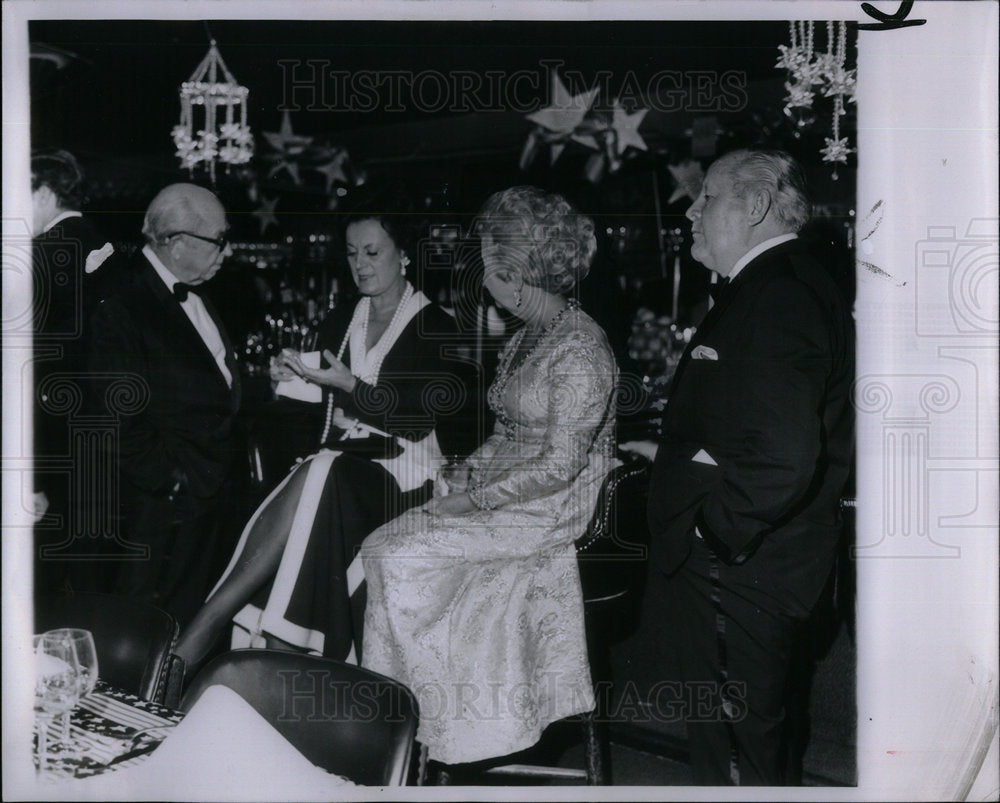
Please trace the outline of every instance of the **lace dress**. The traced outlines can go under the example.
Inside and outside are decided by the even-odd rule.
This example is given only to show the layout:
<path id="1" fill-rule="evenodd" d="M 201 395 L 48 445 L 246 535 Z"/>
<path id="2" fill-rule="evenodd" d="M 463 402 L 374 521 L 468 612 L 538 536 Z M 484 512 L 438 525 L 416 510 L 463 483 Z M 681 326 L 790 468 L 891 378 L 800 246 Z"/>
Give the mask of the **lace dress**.
<path id="1" fill-rule="evenodd" d="M 550 722 L 594 708 L 585 636 L 581 587 L 573 542 L 585 531 L 605 476 L 613 467 L 614 393 L 617 369 L 602 329 L 585 313 L 572 308 L 519 365 L 512 365 L 522 334 L 515 335 L 501 356 L 497 379 L 489 393 L 489 402 L 498 419 L 494 432 L 472 456 L 474 497 L 485 509 L 462 515 L 433 516 L 417 508 L 376 530 L 364 542 L 361 555 L 368 584 L 363 665 L 407 683 L 421 705 L 418 739 L 429 748 L 429 757 L 451 764 L 507 755 L 533 745 Z"/>

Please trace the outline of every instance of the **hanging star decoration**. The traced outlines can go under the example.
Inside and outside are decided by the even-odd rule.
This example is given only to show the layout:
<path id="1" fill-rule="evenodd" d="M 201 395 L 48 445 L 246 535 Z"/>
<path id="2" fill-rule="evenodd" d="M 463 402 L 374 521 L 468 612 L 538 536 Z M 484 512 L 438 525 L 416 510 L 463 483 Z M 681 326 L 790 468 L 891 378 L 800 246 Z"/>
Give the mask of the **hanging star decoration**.
<path id="1" fill-rule="evenodd" d="M 272 178 L 283 170 L 288 174 L 296 185 L 302 184 L 298 163 L 294 161 L 290 161 L 282 159 L 270 168 L 267 175 L 268 178 Z"/>
<path id="2" fill-rule="evenodd" d="M 251 213 L 251 214 L 259 219 L 260 227 L 260 233 L 263 234 L 271 225 L 278 226 L 278 221 L 274 213 L 278 202 L 278 198 L 270 199 L 262 195 L 260 197 L 260 206 Z"/>
<path id="3" fill-rule="evenodd" d="M 611 129 L 615 135 L 616 149 L 617 155 L 621 156 L 629 146 L 640 150 L 647 151 L 647 145 L 638 131 L 639 126 L 649 110 L 642 109 L 630 115 L 617 101 L 613 103 Z"/>
<path id="4" fill-rule="evenodd" d="M 339 148 L 329 162 L 311 168 L 325 176 L 326 180 L 325 190 L 328 194 L 335 182 L 349 183 L 344 168 L 348 158 L 348 151 Z"/>
<path id="5" fill-rule="evenodd" d="M 299 155 L 312 143 L 313 137 L 297 135 L 293 133 L 289 112 L 285 111 L 283 115 L 281 126 L 279 132 L 261 132 L 274 150 L 292 155 Z"/>
<path id="6" fill-rule="evenodd" d="M 615 98 L 609 111 L 605 110 L 584 121 L 578 130 L 588 127 L 599 147 L 599 153 L 590 156 L 584 168 L 584 177 L 592 183 L 597 183 L 607 174 L 614 174 L 622 165 L 624 155 L 629 148 L 637 150 L 648 151 L 647 145 L 637 130 L 648 110 L 643 109 L 630 114 Z"/>
<path id="7" fill-rule="evenodd" d="M 307 149 L 313 142 L 313 137 L 297 135 L 293 132 L 289 113 L 285 111 L 279 132 L 263 131 L 263 136 L 275 152 L 265 154 L 264 158 L 273 164 L 267 174 L 270 179 L 282 171 L 287 172 L 296 185 L 302 184 L 299 169 L 299 161 Z"/>
<path id="8" fill-rule="evenodd" d="M 561 81 L 557 73 L 552 72 L 552 93 L 549 106 L 525 117 L 536 126 L 529 135 L 521 154 L 520 163 L 521 169 L 526 169 L 533 160 L 541 143 L 549 145 L 550 164 L 554 164 L 565 149 L 566 142 L 571 138 L 589 147 L 597 149 L 597 143 L 587 131 L 578 131 L 598 92 L 597 86 L 578 95 L 573 96 Z"/>
<path id="9" fill-rule="evenodd" d="M 686 197 L 690 197 L 692 201 L 696 200 L 700 193 L 704 178 L 704 174 L 701 164 L 695 160 L 687 160 L 677 165 L 668 165 L 668 169 L 676 184 L 673 192 L 667 202 L 672 204 Z"/>
<path id="10" fill-rule="evenodd" d="M 571 95 L 556 73 L 552 73 L 552 90 L 551 106 L 528 115 L 527 119 L 552 132 L 568 135 L 581 123 L 589 110 L 598 91 L 597 87 L 575 96 Z"/>
<path id="11" fill-rule="evenodd" d="M 649 110 L 643 109 L 630 113 L 615 99 L 611 108 L 595 109 L 594 103 L 600 90 L 598 86 L 574 96 L 570 93 L 557 74 L 552 72 L 552 94 L 549 106 L 525 117 L 536 126 L 529 134 L 521 152 L 519 163 L 522 170 L 526 170 L 534 160 L 539 149 L 546 144 L 549 148 L 550 164 L 555 164 L 570 141 L 597 152 L 589 157 L 584 167 L 584 177 L 595 184 L 608 173 L 614 173 L 621 165 L 623 156 L 629 148 L 646 151 L 647 146 L 638 129 Z"/>

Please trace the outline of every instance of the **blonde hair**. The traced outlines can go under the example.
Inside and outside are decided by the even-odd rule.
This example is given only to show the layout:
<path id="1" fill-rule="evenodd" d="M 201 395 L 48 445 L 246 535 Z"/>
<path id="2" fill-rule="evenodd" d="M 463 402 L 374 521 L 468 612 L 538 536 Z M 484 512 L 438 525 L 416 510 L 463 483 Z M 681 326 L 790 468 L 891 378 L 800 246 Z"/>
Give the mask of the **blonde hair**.
<path id="1" fill-rule="evenodd" d="M 528 247 L 528 264 L 521 270 L 524 283 L 567 296 L 588 274 L 596 249 L 595 228 L 591 218 L 576 211 L 563 196 L 531 186 L 517 186 L 496 193 L 489 198 L 483 207 L 476 225 L 480 236 L 488 235 L 501 245 L 517 243 Z"/>

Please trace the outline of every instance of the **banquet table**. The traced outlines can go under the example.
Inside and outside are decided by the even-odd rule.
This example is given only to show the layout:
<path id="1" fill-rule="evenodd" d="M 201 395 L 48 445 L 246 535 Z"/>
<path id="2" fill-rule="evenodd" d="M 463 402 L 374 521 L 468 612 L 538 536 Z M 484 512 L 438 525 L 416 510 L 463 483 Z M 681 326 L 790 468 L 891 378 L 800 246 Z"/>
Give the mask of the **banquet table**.
<path id="1" fill-rule="evenodd" d="M 23 799 L 107 801 L 116 800 L 213 800 L 224 801 L 357 799 L 366 793 L 350 781 L 313 765 L 237 693 L 224 686 L 210 686 L 186 714 L 147 701 L 99 682 L 93 692 L 82 699 L 72 713 L 70 742 L 51 746 L 45 772 L 37 772 L 30 787 L 20 790 Z M 50 723 L 50 738 L 55 741 L 61 733 L 61 723 Z M 38 767 L 37 744 L 34 762 Z"/>

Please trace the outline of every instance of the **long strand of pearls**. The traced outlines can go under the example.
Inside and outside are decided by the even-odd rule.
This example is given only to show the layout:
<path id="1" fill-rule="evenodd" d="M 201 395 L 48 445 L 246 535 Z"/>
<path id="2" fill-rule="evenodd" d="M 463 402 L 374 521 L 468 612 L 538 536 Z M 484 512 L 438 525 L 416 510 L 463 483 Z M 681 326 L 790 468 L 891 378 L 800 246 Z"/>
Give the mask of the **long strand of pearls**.
<path id="1" fill-rule="evenodd" d="M 371 351 L 372 358 L 369 363 L 369 371 L 362 381 L 376 386 L 383 361 L 399 334 L 403 326 L 402 322 L 403 312 L 414 293 L 413 285 L 407 282 L 402 296 L 396 308 L 391 321 L 385 332 Z M 360 327 L 360 341 L 366 345 L 371 302 L 370 297 L 366 296 L 359 301 L 337 353 L 337 359 L 341 360 L 354 330 Z M 324 444 L 329 436 L 332 425 L 334 406 L 334 394 L 330 392 L 320 444 Z"/>

